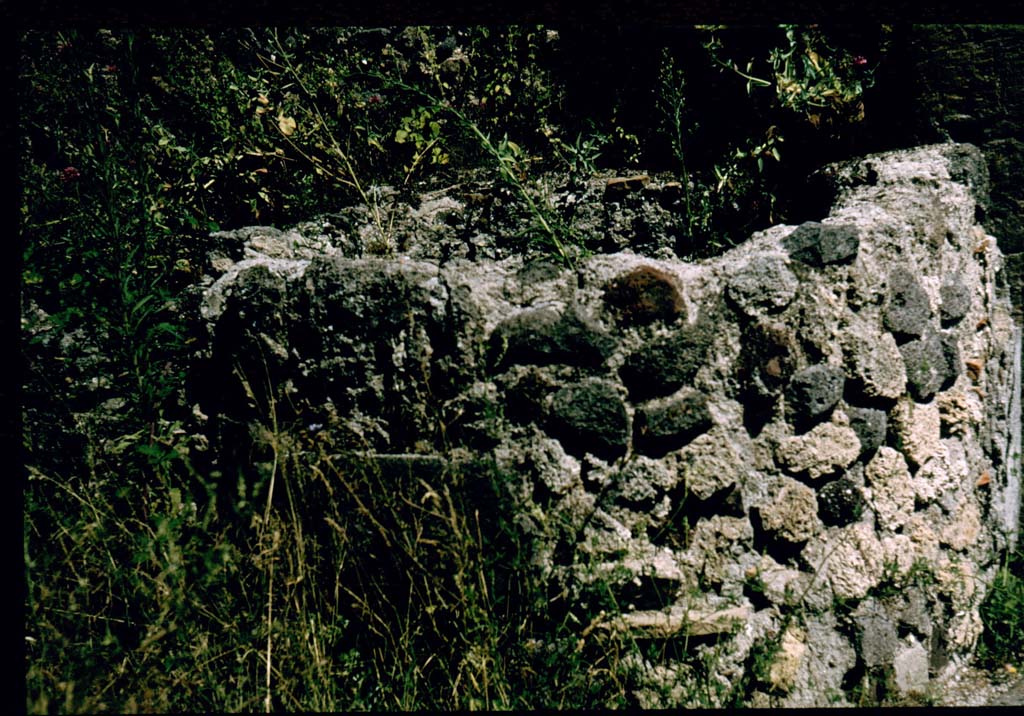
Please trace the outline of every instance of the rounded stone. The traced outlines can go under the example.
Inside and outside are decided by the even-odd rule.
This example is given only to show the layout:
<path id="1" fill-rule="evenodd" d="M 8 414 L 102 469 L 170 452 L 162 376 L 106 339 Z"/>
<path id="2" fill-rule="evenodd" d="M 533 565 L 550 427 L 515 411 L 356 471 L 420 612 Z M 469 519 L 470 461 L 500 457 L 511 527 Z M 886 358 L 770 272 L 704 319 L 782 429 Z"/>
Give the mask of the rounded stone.
<path id="1" fill-rule="evenodd" d="M 625 454 L 628 440 L 628 418 L 623 401 L 610 383 L 597 379 L 588 379 L 579 383 L 567 386 L 555 393 L 548 428 L 549 434 L 559 440 L 568 453 L 578 456 L 590 453 L 600 458 L 610 460 Z"/>
<path id="2" fill-rule="evenodd" d="M 817 492 L 817 499 L 820 519 L 828 526 L 843 526 L 855 522 L 859 519 L 864 507 L 864 499 L 860 488 L 850 479 L 843 477 L 826 484 Z"/>
<path id="3" fill-rule="evenodd" d="M 656 320 L 673 321 L 682 316 L 684 304 L 674 276 L 666 271 L 650 266 L 639 266 L 613 279 L 605 286 L 604 300 L 611 310 L 616 314 L 623 325 L 646 325 Z"/>
<path id="4" fill-rule="evenodd" d="M 638 410 L 635 431 L 635 444 L 639 452 L 655 457 L 661 457 L 673 450 L 681 448 L 698 435 L 706 431 L 712 424 L 706 396 L 696 390 L 689 390 L 663 404 L 646 406 Z"/>
<path id="5" fill-rule="evenodd" d="M 620 371 L 620 375 L 628 390 L 632 400 L 642 400 L 670 394 L 694 378 L 699 368 L 705 364 L 708 350 L 716 334 L 714 329 L 707 323 L 700 322 L 693 325 L 684 325 L 667 336 L 650 341 L 627 357 Z"/>
<path id="6" fill-rule="evenodd" d="M 545 306 L 522 312 L 504 321 L 497 326 L 490 339 L 490 356 L 492 365 L 499 367 L 510 364 L 534 364 L 541 365 L 559 363 L 587 366 L 599 365 L 614 347 L 614 341 L 596 325 L 579 315 L 578 311 L 571 307 L 563 311 L 553 306 Z"/>

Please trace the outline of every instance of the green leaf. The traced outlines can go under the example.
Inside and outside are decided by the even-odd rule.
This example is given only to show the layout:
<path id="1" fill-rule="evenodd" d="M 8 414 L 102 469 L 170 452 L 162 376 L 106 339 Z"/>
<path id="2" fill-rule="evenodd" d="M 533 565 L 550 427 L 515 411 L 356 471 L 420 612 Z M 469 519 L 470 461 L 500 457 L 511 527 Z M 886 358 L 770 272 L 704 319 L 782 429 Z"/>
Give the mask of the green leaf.
<path id="1" fill-rule="evenodd" d="M 156 297 L 152 294 L 151 294 L 144 297 L 139 301 L 132 307 L 131 312 L 133 315 L 139 312 L 149 303 Z"/>
<path id="2" fill-rule="evenodd" d="M 165 322 L 161 322 L 152 327 L 148 333 L 152 336 L 156 336 L 162 333 L 167 334 L 177 339 L 182 340 L 183 338 L 183 334 L 178 326 Z"/>

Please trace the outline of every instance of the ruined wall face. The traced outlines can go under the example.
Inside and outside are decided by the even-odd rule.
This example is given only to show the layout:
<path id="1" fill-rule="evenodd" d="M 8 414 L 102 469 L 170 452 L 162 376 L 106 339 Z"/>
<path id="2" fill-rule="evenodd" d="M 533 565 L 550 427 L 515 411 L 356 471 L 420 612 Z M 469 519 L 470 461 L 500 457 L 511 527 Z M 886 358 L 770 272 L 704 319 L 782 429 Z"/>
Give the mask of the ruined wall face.
<path id="1" fill-rule="evenodd" d="M 715 649 L 711 678 L 728 688 L 761 659 L 752 704 L 843 705 L 862 674 L 885 674 L 902 694 L 922 693 L 974 646 L 982 628 L 978 611 L 1000 551 L 1016 534 L 1019 503 L 1019 341 L 1002 284 L 998 243 L 976 223 L 976 188 L 985 185 L 984 159 L 972 146 L 947 144 L 874 156 L 824 171 L 835 193 L 833 210 L 819 223 L 771 227 L 719 258 L 698 263 L 626 252 L 591 256 L 572 270 L 516 257 L 483 261 L 347 257 L 332 237 L 254 229 L 231 233 L 199 298 L 211 339 L 202 357 L 197 400 L 226 461 L 250 414 L 230 371 L 251 366 L 285 388 L 304 412 L 374 453 L 433 455 L 446 443 L 445 459 L 490 457 L 510 479 L 518 526 L 535 543 L 535 568 L 576 600 L 591 600 L 594 583 L 611 584 L 622 612 L 588 626 L 643 640 L 687 640 L 689 650 Z M 636 694 L 644 706 L 686 705 L 695 675 L 685 660 L 650 663 L 636 656 L 630 663 Z M 443 225 L 424 213 L 422 225 L 443 233 Z"/>

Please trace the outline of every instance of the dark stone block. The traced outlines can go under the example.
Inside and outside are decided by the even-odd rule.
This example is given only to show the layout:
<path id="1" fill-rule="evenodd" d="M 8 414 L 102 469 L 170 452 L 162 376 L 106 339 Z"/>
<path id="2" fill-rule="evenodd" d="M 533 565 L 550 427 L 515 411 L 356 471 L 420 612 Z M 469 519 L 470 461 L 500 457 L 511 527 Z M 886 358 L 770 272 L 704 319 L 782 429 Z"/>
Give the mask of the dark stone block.
<path id="1" fill-rule="evenodd" d="M 946 381 L 950 369 L 948 363 L 948 351 L 944 350 L 943 343 L 936 332 L 929 332 L 923 338 L 906 343 L 899 348 L 904 360 L 910 394 L 917 402 L 928 402 Z"/>
<path id="2" fill-rule="evenodd" d="M 845 374 L 841 368 L 825 364 L 819 364 L 799 371 L 793 377 L 788 388 L 787 395 L 790 407 L 800 419 L 807 420 L 822 416 L 832 409 L 842 397 L 845 383 Z"/>
<path id="3" fill-rule="evenodd" d="M 959 348 L 959 344 L 955 334 L 951 332 L 939 332 L 939 340 L 942 350 L 945 366 L 945 371 L 940 389 L 943 390 L 952 386 L 958 376 L 960 375 L 962 363 Z"/>
<path id="4" fill-rule="evenodd" d="M 850 406 L 846 411 L 850 419 L 850 426 L 859 437 L 862 448 L 862 454 L 870 453 L 885 443 L 887 428 L 887 415 L 884 411 L 871 408 L 862 408 Z"/>
<path id="5" fill-rule="evenodd" d="M 706 431 L 711 425 L 711 416 L 708 409 L 706 396 L 696 391 L 688 391 L 663 405 L 638 409 L 634 442 L 639 452 L 654 457 L 661 457 L 673 450 L 683 447 L 698 435 Z"/>
<path id="6" fill-rule="evenodd" d="M 888 298 L 884 311 L 883 326 L 892 332 L 897 339 L 916 338 L 920 337 L 929 323 L 931 312 L 928 296 L 915 277 L 907 269 L 899 268 L 890 273 Z"/>
<path id="7" fill-rule="evenodd" d="M 961 283 L 957 281 L 943 284 L 940 290 L 940 319 L 945 324 L 952 324 L 960 321 L 969 311 L 971 304 L 971 291 Z"/>
<path id="8" fill-rule="evenodd" d="M 820 517 L 825 524 L 831 526 L 843 526 L 853 523 L 859 519 L 865 503 L 861 490 L 855 483 L 847 478 L 843 477 L 825 484 L 817 493 L 817 499 Z"/>
<path id="9" fill-rule="evenodd" d="M 677 279 L 671 274 L 650 266 L 640 266 L 617 277 L 608 283 L 605 289 L 604 300 L 623 325 L 646 325 L 658 320 L 669 322 L 677 319 L 683 315 L 684 304 L 676 284 Z"/>
<path id="10" fill-rule="evenodd" d="M 553 397 L 552 415 L 548 423 L 548 432 L 561 442 L 566 451 L 578 457 L 589 452 L 603 459 L 611 460 L 625 454 L 628 440 L 628 418 L 624 405 L 611 384 L 597 379 L 590 379 L 562 388 Z"/>
<path id="11" fill-rule="evenodd" d="M 815 222 L 805 222 L 783 239 L 783 244 L 793 259 L 812 266 L 822 267 L 831 264 L 847 263 L 853 260 L 859 249 L 859 237 L 857 227 L 850 225 L 828 225 Z"/>
<path id="12" fill-rule="evenodd" d="M 571 308 L 562 312 L 553 307 L 544 307 L 525 311 L 510 318 L 498 325 L 491 337 L 491 363 L 496 367 L 511 364 L 548 364 L 561 363 L 584 366 L 599 366 L 615 346 L 615 341 L 597 327 L 581 317 Z"/>
<path id="13" fill-rule="evenodd" d="M 619 373 L 629 391 L 632 400 L 643 400 L 672 393 L 693 378 L 700 367 L 706 361 L 708 350 L 715 336 L 714 328 L 708 322 L 684 326 L 665 337 L 651 341 L 627 357 Z"/>

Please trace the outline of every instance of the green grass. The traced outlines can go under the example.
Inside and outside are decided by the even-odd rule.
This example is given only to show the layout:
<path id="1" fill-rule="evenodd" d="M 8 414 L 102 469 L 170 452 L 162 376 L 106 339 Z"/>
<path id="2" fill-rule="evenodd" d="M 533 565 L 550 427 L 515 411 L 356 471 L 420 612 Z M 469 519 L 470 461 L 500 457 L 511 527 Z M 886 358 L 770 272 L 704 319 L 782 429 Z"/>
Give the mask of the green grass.
<path id="1" fill-rule="evenodd" d="M 1007 552 L 980 610 L 985 629 L 978 645 L 977 657 L 981 665 L 992 670 L 1002 670 L 1007 664 L 1018 670 L 1024 667 L 1024 551 L 1019 543 L 1015 550 Z"/>
<path id="2" fill-rule="evenodd" d="M 188 463 L 181 455 L 130 475 L 94 474 L 68 480 L 32 468 L 26 502 L 27 655 L 28 710 L 33 713 L 113 711 L 435 709 L 497 709 L 601 705 L 626 698 L 614 678 L 616 649 L 607 643 L 581 649 L 577 624 L 552 621 L 547 594 L 527 566 L 528 554 L 508 522 L 499 474 L 484 464 L 431 479 L 414 473 L 384 476 L 371 460 L 337 454 L 321 441 L 275 428 L 272 421 L 260 431 L 255 474 L 241 477 L 234 492 L 197 504 L 187 498 Z"/>

